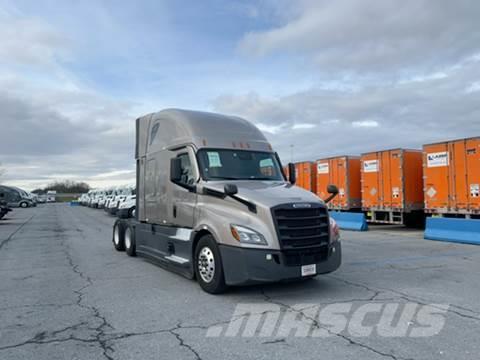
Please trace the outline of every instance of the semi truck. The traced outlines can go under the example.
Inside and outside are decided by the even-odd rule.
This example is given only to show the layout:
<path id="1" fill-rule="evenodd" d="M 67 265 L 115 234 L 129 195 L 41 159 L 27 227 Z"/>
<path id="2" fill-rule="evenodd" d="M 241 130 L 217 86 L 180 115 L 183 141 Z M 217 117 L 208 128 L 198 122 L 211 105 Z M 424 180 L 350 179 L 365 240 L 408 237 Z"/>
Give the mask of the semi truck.
<path id="1" fill-rule="evenodd" d="M 133 218 L 117 220 L 113 227 L 112 241 L 115 249 L 131 256 L 139 255 L 188 278 L 196 280 L 204 291 L 214 294 L 222 293 L 230 286 L 306 279 L 334 271 L 341 265 L 341 247 L 338 226 L 329 216 L 326 205 L 338 192 L 336 186 L 328 185 L 329 198 L 322 200 L 314 194 L 295 185 L 295 164 L 289 164 L 289 180 L 285 176 L 279 157 L 261 131 L 248 121 L 238 117 L 188 110 L 168 109 L 136 119 L 136 210 Z"/>

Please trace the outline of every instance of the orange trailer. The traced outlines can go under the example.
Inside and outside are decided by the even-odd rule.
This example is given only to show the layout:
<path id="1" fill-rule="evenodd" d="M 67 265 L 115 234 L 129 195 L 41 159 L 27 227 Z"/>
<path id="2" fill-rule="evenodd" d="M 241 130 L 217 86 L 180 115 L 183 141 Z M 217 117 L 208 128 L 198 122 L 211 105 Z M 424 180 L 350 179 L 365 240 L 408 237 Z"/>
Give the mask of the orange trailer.
<path id="1" fill-rule="evenodd" d="M 323 199 L 328 198 L 327 187 L 330 184 L 336 185 L 339 190 L 339 194 L 332 200 L 328 204 L 328 208 L 336 210 L 344 210 L 361 209 L 360 164 L 360 157 L 356 156 L 342 156 L 316 160 L 316 183 L 317 195 Z"/>
<path id="2" fill-rule="evenodd" d="M 424 184 L 425 198 L 425 211 L 428 213 L 443 214 L 463 214 L 467 215 L 476 214 L 480 214 L 480 137 L 471 138 L 423 145 Z"/>
<path id="3" fill-rule="evenodd" d="M 303 162 L 295 163 L 296 175 L 296 185 L 310 191 L 316 193 L 316 178 L 315 163 L 306 161 L 308 162 Z"/>
<path id="4" fill-rule="evenodd" d="M 361 154 L 361 171 L 362 205 L 363 210 L 367 211 L 367 220 L 376 223 L 403 224 L 408 225 L 423 215 L 424 196 L 423 192 L 422 151 L 418 150 L 396 149 Z"/>

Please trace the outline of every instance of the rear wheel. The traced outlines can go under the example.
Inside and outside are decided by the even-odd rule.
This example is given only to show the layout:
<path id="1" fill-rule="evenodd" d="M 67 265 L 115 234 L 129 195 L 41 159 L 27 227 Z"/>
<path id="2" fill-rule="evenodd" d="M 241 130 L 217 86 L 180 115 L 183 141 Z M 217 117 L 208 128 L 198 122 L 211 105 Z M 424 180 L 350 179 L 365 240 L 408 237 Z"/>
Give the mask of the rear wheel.
<path id="1" fill-rule="evenodd" d="M 127 224 L 125 228 L 124 237 L 124 241 L 126 253 L 130 256 L 136 256 L 136 251 L 135 232 L 134 227 L 129 224 Z"/>
<path id="2" fill-rule="evenodd" d="M 113 230 L 113 236 L 112 240 L 115 248 L 118 251 L 124 251 L 125 249 L 125 225 L 123 221 L 119 220 L 117 220 L 114 225 Z"/>
<path id="3" fill-rule="evenodd" d="M 196 277 L 198 282 L 204 291 L 213 294 L 223 293 L 227 288 L 225 282 L 223 268 L 219 250 L 215 239 L 210 235 L 206 235 L 201 238 L 198 243 L 195 250 L 195 260 L 194 264 Z"/>
<path id="4" fill-rule="evenodd" d="M 135 207 L 131 207 L 133 208 L 130 208 L 128 212 L 128 216 L 129 218 L 133 218 L 135 214 Z"/>
<path id="5" fill-rule="evenodd" d="M 21 202 L 20 205 L 21 208 L 28 208 L 28 203 L 26 202 Z"/>

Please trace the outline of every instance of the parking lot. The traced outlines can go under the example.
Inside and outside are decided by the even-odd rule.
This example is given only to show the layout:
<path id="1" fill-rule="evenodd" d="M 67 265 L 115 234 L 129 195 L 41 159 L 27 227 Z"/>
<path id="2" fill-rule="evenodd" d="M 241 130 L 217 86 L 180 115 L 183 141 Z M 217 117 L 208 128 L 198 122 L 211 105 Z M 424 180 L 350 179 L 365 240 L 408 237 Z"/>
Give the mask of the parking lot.
<path id="1" fill-rule="evenodd" d="M 331 358 L 346 359 L 478 359 L 480 324 L 479 285 L 480 247 L 423 240 L 421 232 L 391 227 L 373 227 L 368 233 L 342 232 L 343 264 L 339 271 L 304 282 L 235 288 L 223 295 L 214 296 L 203 292 L 195 282 L 160 268 L 141 258 L 132 258 L 114 250 L 111 241 L 113 218 L 102 211 L 62 204 L 48 204 L 32 209 L 17 209 L 0 222 L 0 359 L 227 359 L 291 358 L 312 359 Z M 239 304 L 272 305 L 269 311 L 295 315 L 296 321 L 309 323 L 318 328 L 324 327 L 309 315 L 308 309 L 331 304 L 351 304 L 353 308 L 368 304 L 404 304 L 449 306 L 443 315 L 445 323 L 436 336 L 387 336 L 376 331 L 360 337 L 347 330 L 336 333 L 331 331 L 325 336 L 295 336 L 295 332 L 265 336 L 242 334 L 224 335 Z M 420 327 L 413 319 L 409 325 Z"/>

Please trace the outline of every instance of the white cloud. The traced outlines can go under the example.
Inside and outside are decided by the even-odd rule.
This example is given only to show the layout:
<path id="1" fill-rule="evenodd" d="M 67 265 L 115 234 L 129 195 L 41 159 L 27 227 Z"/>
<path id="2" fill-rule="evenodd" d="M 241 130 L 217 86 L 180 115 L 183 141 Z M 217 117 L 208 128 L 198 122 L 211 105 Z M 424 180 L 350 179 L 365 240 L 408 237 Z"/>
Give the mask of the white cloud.
<path id="1" fill-rule="evenodd" d="M 55 66 L 58 57 L 65 56 L 68 45 L 68 41 L 60 32 L 56 31 L 46 23 L 36 19 L 17 19 L 7 18 L 2 16 L 0 19 L 0 64 L 16 65 L 43 66 Z"/>
<path id="2" fill-rule="evenodd" d="M 302 130 L 315 128 L 316 126 L 315 124 L 307 123 L 297 123 L 292 126 L 293 131 L 294 130 Z"/>
<path id="3" fill-rule="evenodd" d="M 480 91 L 480 81 L 478 81 L 471 83 L 465 90 L 465 91 L 467 94 L 470 93 Z"/>
<path id="4" fill-rule="evenodd" d="M 353 120 L 352 125 L 354 128 L 367 127 L 365 128 L 378 127 L 379 125 L 379 123 L 377 121 L 373 120 L 363 120 L 359 121 L 354 121 Z"/>
<path id="5" fill-rule="evenodd" d="M 346 0 L 328 1 L 306 0 L 298 3 L 299 11 L 291 13 L 282 25 L 264 30 L 250 32 L 244 36 L 239 45 L 241 52 L 255 56 L 263 56 L 274 53 L 285 53 L 305 55 L 308 59 L 317 64 L 321 70 L 331 69 L 361 73 L 386 71 L 401 72 L 405 70 L 414 70 L 422 72 L 454 63 L 459 59 L 471 56 L 480 50 L 480 33 L 478 29 L 478 19 L 480 15 L 480 2 L 472 0 L 447 1 L 427 0 L 368 0 L 356 1 Z"/>
<path id="6" fill-rule="evenodd" d="M 463 92 L 467 84 L 471 84 L 471 79 L 480 77 L 480 63 L 471 62 L 449 73 L 448 77 L 426 79 L 425 81 L 365 86 L 357 91 L 337 91 L 314 88 L 285 96 L 265 98 L 258 94 L 221 96 L 214 101 L 214 110 L 239 115 L 258 124 L 275 126 L 280 109 L 282 123 L 291 128 L 297 123 L 317 125 L 300 134 L 292 131 L 279 131 L 273 136 L 266 134 L 269 139 L 282 158 L 290 159 L 290 143 L 295 145 L 294 161 L 309 160 L 343 154 L 358 154 L 379 149 L 399 147 L 420 148 L 422 144 L 451 139 L 480 135 L 480 91 L 472 92 L 467 95 Z"/>

